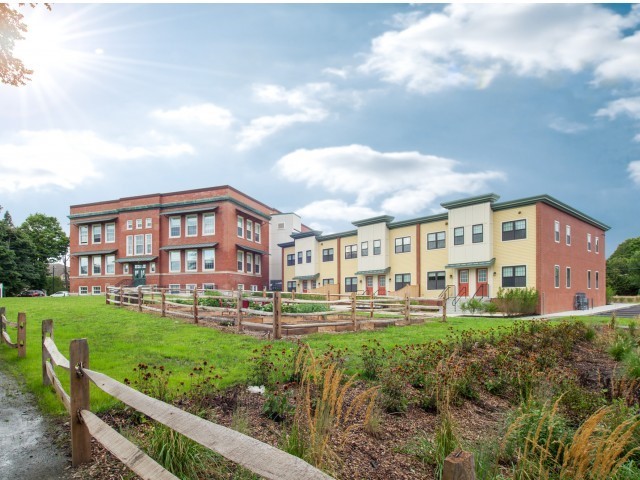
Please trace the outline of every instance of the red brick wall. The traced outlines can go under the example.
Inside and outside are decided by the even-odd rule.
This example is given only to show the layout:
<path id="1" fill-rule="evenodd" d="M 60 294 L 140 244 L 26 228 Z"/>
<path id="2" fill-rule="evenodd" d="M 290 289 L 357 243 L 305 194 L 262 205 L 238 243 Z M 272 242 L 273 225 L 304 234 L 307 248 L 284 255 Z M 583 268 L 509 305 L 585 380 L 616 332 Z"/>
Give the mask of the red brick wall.
<path id="1" fill-rule="evenodd" d="M 605 232 L 601 229 L 543 203 L 537 203 L 537 210 L 537 287 L 540 294 L 540 313 L 546 313 L 573 310 L 575 294 L 583 291 L 594 306 L 606 305 L 606 277 Z M 554 265 L 560 265 L 560 287 L 555 289 Z M 560 221 L 560 241 L 555 243 L 555 221 Z M 566 225 L 571 225 L 571 246 L 566 246 Z M 566 287 L 566 267 L 571 267 L 571 288 Z M 590 252 L 587 248 L 587 233 L 592 235 L 592 245 Z M 591 289 L 587 284 L 587 270 L 591 270 Z M 599 271 L 599 289 L 595 288 L 595 273 Z M 599 237 L 599 253 L 595 251 L 595 237 Z"/>

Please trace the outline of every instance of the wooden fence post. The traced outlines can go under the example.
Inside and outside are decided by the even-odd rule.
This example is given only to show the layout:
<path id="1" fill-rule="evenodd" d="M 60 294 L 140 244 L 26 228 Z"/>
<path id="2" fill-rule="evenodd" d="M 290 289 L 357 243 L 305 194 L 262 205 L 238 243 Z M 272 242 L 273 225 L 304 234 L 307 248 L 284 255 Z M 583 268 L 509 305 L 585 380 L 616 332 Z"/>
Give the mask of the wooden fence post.
<path id="1" fill-rule="evenodd" d="M 236 322 L 237 328 L 239 332 L 243 330 L 242 321 L 242 310 L 241 312 L 242 306 L 242 293 L 243 291 L 239 289 L 237 293 L 237 299 L 236 312 L 237 320 Z"/>
<path id="2" fill-rule="evenodd" d="M 442 300 L 443 312 L 442 321 L 445 322 L 447 321 L 447 300 L 446 298 Z"/>
<path id="3" fill-rule="evenodd" d="M 105 290 L 105 303 L 108 305 L 110 302 L 110 288 L 108 285 Z"/>
<path id="4" fill-rule="evenodd" d="M 141 312 L 142 310 L 142 294 L 143 296 L 142 287 L 140 286 L 138 286 L 138 311 Z"/>
<path id="5" fill-rule="evenodd" d="M 373 319 L 374 315 L 374 297 L 373 290 L 371 291 L 370 302 L 370 319 Z"/>
<path id="6" fill-rule="evenodd" d="M 162 317 L 166 317 L 166 291 L 164 290 L 162 290 L 161 295 L 161 315 Z"/>
<path id="7" fill-rule="evenodd" d="M 405 320 L 408 324 L 410 321 L 410 298 L 407 292 L 407 294 L 405 297 L 405 305 L 404 314 Z"/>
<path id="8" fill-rule="evenodd" d="M 266 298 L 267 296 L 267 288 L 265 287 L 263 287 L 263 298 Z"/>
<path id="9" fill-rule="evenodd" d="M 121 307 L 125 306 L 124 305 L 123 286 L 120 286 L 120 301 L 119 306 Z"/>
<path id="10" fill-rule="evenodd" d="M 281 321 L 281 315 L 282 311 L 281 306 L 281 292 L 278 291 L 274 292 L 273 301 L 274 304 L 273 309 L 273 335 L 275 340 L 282 338 Z"/>
<path id="11" fill-rule="evenodd" d="M 198 296 L 197 289 L 198 288 L 194 289 L 193 300 L 193 309 L 194 323 L 197 324 L 199 323 L 198 314 Z"/>
<path id="12" fill-rule="evenodd" d="M 88 429 L 81 419 L 81 410 L 90 410 L 90 397 L 89 378 L 83 373 L 82 368 L 89 368 L 89 351 L 87 339 L 77 339 L 71 341 L 70 348 L 70 414 L 72 449 L 72 465 L 75 467 L 84 463 L 91 461 L 91 445 L 90 441 L 91 437 Z"/>
<path id="13" fill-rule="evenodd" d="M 456 450 L 447 457 L 444 462 L 442 476 L 442 480 L 474 480 L 476 479 L 473 453 L 460 450 Z"/>
<path id="14" fill-rule="evenodd" d="M 47 374 L 46 364 L 51 358 L 49 353 L 47 349 L 45 348 L 44 343 L 47 336 L 53 340 L 54 336 L 53 331 L 53 320 L 49 319 L 42 320 L 42 373 L 43 385 L 47 386 L 52 384 Z"/>
<path id="15" fill-rule="evenodd" d="M 17 333 L 18 358 L 26 358 L 26 332 L 27 334 L 26 325 L 26 313 L 19 311 L 17 324 L 18 328 Z"/>
<path id="16" fill-rule="evenodd" d="M 2 320 L 3 315 L 6 319 L 6 308 L 4 307 L 0 307 L 0 337 L 5 329 L 6 328 L 4 323 Z M 1 344 L 1 340 L 0 342 Z"/>
<path id="17" fill-rule="evenodd" d="M 352 292 L 350 297 L 351 303 L 351 317 L 352 327 L 353 331 L 357 331 L 358 328 L 356 312 L 356 292 Z"/>

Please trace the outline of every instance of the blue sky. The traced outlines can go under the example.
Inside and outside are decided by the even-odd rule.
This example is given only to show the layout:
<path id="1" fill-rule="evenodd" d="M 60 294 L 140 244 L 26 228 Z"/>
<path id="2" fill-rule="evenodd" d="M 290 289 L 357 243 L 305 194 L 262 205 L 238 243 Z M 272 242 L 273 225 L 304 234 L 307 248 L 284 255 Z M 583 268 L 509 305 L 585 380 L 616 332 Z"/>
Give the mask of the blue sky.
<path id="1" fill-rule="evenodd" d="M 27 87 L 0 86 L 0 169 L 3 185 L 0 203 L 19 222 L 35 211 L 57 216 L 67 229 L 69 205 L 128 196 L 229 184 L 280 210 L 299 212 L 305 223 L 326 233 L 352 229 L 351 221 L 383 213 L 403 219 L 440 212 L 440 202 L 493 191 L 506 200 L 547 193 L 613 227 L 606 237 L 608 255 L 624 239 L 640 235 L 640 7 L 586 4 L 470 5 L 332 4 L 308 5 L 136 4 L 86 5 L 54 4 L 53 10 L 22 8 L 30 28 L 29 39 L 18 43 L 18 52 L 36 72 Z"/>

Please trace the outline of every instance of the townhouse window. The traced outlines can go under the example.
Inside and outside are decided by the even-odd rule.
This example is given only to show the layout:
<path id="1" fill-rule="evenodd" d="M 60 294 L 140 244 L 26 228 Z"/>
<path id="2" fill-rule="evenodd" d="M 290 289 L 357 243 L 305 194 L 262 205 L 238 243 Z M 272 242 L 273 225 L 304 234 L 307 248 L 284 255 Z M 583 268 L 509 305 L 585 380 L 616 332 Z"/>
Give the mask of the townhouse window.
<path id="1" fill-rule="evenodd" d="M 591 270 L 588 270 L 587 273 L 587 288 L 590 289 L 591 289 Z"/>
<path id="2" fill-rule="evenodd" d="M 253 254 L 248 252 L 247 254 L 246 252 L 246 271 L 247 273 L 251 273 L 253 269 Z"/>
<path id="3" fill-rule="evenodd" d="M 133 235 L 128 235 L 126 238 L 126 255 L 128 256 L 132 256 L 133 254 Z"/>
<path id="4" fill-rule="evenodd" d="M 88 257 L 84 256 L 83 256 L 79 258 L 79 275 L 84 276 L 88 275 Z"/>
<path id="5" fill-rule="evenodd" d="M 210 271 L 215 269 L 215 249 L 202 249 L 203 261 L 203 271 Z"/>
<path id="6" fill-rule="evenodd" d="M 526 266 L 521 265 L 519 266 L 507 266 L 502 268 L 502 287 L 526 287 Z"/>
<path id="7" fill-rule="evenodd" d="M 599 289 L 599 273 L 597 270 L 595 273 L 595 289 Z"/>
<path id="8" fill-rule="evenodd" d="M 244 252 L 240 251 L 238 251 L 237 254 L 237 268 L 238 272 L 243 272 L 244 268 Z"/>
<path id="9" fill-rule="evenodd" d="M 277 224 L 277 229 L 280 230 L 284 230 L 285 228 L 285 223 L 283 222 Z"/>
<path id="10" fill-rule="evenodd" d="M 312 252 L 311 250 L 307 250 L 306 253 L 306 263 L 311 263 L 312 261 Z"/>
<path id="11" fill-rule="evenodd" d="M 445 271 L 435 271 L 427 273 L 427 290 L 443 290 L 446 286 L 446 282 Z"/>
<path id="12" fill-rule="evenodd" d="M 261 255 L 256 254 L 254 260 L 254 264 L 255 268 L 254 269 L 254 273 L 258 275 L 261 273 Z"/>
<path id="13" fill-rule="evenodd" d="M 88 243 L 88 226 L 80 226 L 79 229 L 79 244 L 82 245 L 87 245 Z"/>
<path id="14" fill-rule="evenodd" d="M 174 294 L 179 294 L 180 292 L 180 284 L 169 284 L 169 293 Z"/>
<path id="15" fill-rule="evenodd" d="M 202 234 L 205 235 L 211 235 L 215 234 L 215 214 L 211 213 L 209 214 L 204 214 L 203 217 L 203 229 Z"/>
<path id="16" fill-rule="evenodd" d="M 198 259 L 197 250 L 185 250 L 185 271 L 193 272 L 197 270 L 197 265 Z"/>
<path id="17" fill-rule="evenodd" d="M 143 219 L 136 219 L 136 229 L 142 229 L 142 224 L 143 226 L 142 220 Z"/>
<path id="18" fill-rule="evenodd" d="M 197 284 L 187 284 L 186 283 L 185 288 L 187 291 L 188 292 L 192 294 L 197 287 Z"/>
<path id="19" fill-rule="evenodd" d="M 244 218 L 240 216 L 238 216 L 237 219 L 237 235 L 238 237 L 243 238 L 244 236 Z"/>
<path id="20" fill-rule="evenodd" d="M 406 253 L 411 251 L 411 237 L 400 237 L 395 239 L 395 253 Z"/>
<path id="21" fill-rule="evenodd" d="M 150 255 L 152 252 L 152 234 L 145 234 L 145 254 Z"/>
<path id="22" fill-rule="evenodd" d="M 108 255 L 106 256 L 105 257 L 105 273 L 109 275 L 110 274 L 115 274 L 115 255 Z"/>
<path id="23" fill-rule="evenodd" d="M 88 295 L 88 287 L 86 286 L 80 286 L 79 289 L 79 295 Z"/>
<path id="24" fill-rule="evenodd" d="M 126 262 L 123 266 L 123 273 L 125 274 L 129 274 L 129 264 L 127 263 Z"/>
<path id="25" fill-rule="evenodd" d="M 101 286 L 93 286 L 92 289 L 92 294 L 95 295 L 100 295 L 102 293 L 101 290 Z"/>
<path id="26" fill-rule="evenodd" d="M 554 221 L 554 239 L 556 243 L 559 243 L 560 241 L 560 222 L 558 221 Z"/>
<path id="27" fill-rule="evenodd" d="M 464 243 L 464 227 L 458 227 L 454 228 L 454 245 L 463 245 Z"/>
<path id="28" fill-rule="evenodd" d="M 145 228 L 152 228 L 152 218 L 149 218 L 149 217 L 145 219 Z"/>
<path id="29" fill-rule="evenodd" d="M 502 241 L 507 241 L 511 240 L 524 239 L 526 238 L 526 220 L 515 220 L 517 221 L 502 222 Z"/>
<path id="30" fill-rule="evenodd" d="M 566 267 L 566 288 L 571 288 L 571 269 L 570 267 Z"/>
<path id="31" fill-rule="evenodd" d="M 143 255 L 144 253 L 144 236 L 143 234 L 139 234 L 134 236 L 134 245 L 135 255 Z"/>
<path id="32" fill-rule="evenodd" d="M 287 290 L 288 292 L 292 292 L 296 290 L 296 281 L 287 281 Z"/>
<path id="33" fill-rule="evenodd" d="M 566 225 L 566 245 L 570 246 L 571 244 L 571 227 L 570 225 Z"/>
<path id="34" fill-rule="evenodd" d="M 291 266 L 295 265 L 295 255 L 293 254 L 287 254 L 287 266 Z"/>
<path id="35" fill-rule="evenodd" d="M 429 233 L 427 236 L 427 250 L 445 248 L 445 232 L 443 231 L 441 232 Z"/>
<path id="36" fill-rule="evenodd" d="M 381 253 L 381 240 L 373 240 L 373 255 L 380 255 Z"/>
<path id="37" fill-rule="evenodd" d="M 126 225 L 126 229 L 129 230 L 133 230 L 133 220 L 127 220 Z"/>
<path id="38" fill-rule="evenodd" d="M 92 228 L 92 243 L 94 244 L 98 244 L 102 242 L 102 226 L 100 225 L 93 225 Z"/>
<path id="39" fill-rule="evenodd" d="M 169 254 L 169 260 L 170 272 L 180 272 L 181 270 L 181 255 L 180 251 L 170 251 Z"/>
<path id="40" fill-rule="evenodd" d="M 92 271 L 92 275 L 101 275 L 102 264 L 102 260 L 101 256 L 93 256 L 92 259 L 92 264 L 93 266 Z"/>
<path id="41" fill-rule="evenodd" d="M 190 215 L 186 217 L 186 232 L 185 236 L 190 237 L 197 236 L 198 228 L 198 219 L 197 215 Z"/>
<path id="42" fill-rule="evenodd" d="M 482 224 L 472 225 L 472 243 L 482 243 L 483 241 L 483 226 Z"/>
<path id="43" fill-rule="evenodd" d="M 258 286 L 256 285 L 251 285 L 251 291 L 253 292 L 257 292 L 258 290 Z"/>
<path id="44" fill-rule="evenodd" d="M 555 288 L 559 288 L 560 286 L 560 267 L 559 265 L 555 265 L 554 268 L 554 286 Z"/>
<path id="45" fill-rule="evenodd" d="M 297 262 L 298 264 L 302 264 L 303 262 L 303 253 L 304 252 L 301 251 L 297 252 Z"/>
<path id="46" fill-rule="evenodd" d="M 322 285 L 333 285 L 334 283 L 334 279 L 332 278 L 322 279 Z"/>
<path id="47" fill-rule="evenodd" d="M 595 253 L 598 254 L 599 252 L 599 237 L 596 236 L 595 239 Z"/>
<path id="48" fill-rule="evenodd" d="M 345 292 L 357 292 L 357 277 L 345 277 Z"/>
<path id="49" fill-rule="evenodd" d="M 592 249 L 592 237 L 590 233 L 588 233 L 587 236 L 587 249 L 590 253 Z"/>
<path id="50" fill-rule="evenodd" d="M 260 243 L 261 241 L 261 224 L 256 222 L 254 225 L 254 239 L 256 243 Z"/>
<path id="51" fill-rule="evenodd" d="M 115 223 L 110 223 L 105 225 L 105 242 L 108 243 L 114 243 L 115 241 Z"/>
<path id="52" fill-rule="evenodd" d="M 357 245 L 346 245 L 345 248 L 345 259 L 353 259 L 357 258 L 358 254 L 357 253 Z"/>
<path id="53" fill-rule="evenodd" d="M 155 273 L 156 271 L 156 263 L 154 262 L 149 263 L 150 273 Z"/>
<path id="54" fill-rule="evenodd" d="M 323 262 L 329 262 L 334 260 L 334 249 L 332 248 L 322 249 L 322 258 Z"/>
<path id="55" fill-rule="evenodd" d="M 247 219 L 246 224 L 246 239 L 248 240 L 252 240 L 253 238 L 253 224 L 252 220 Z"/>
<path id="56" fill-rule="evenodd" d="M 203 283 L 203 290 L 214 290 L 215 288 L 215 284 L 211 283 Z"/>
<path id="57" fill-rule="evenodd" d="M 365 241 L 361 242 L 361 256 L 363 257 L 368 256 L 368 241 Z"/>
<path id="58" fill-rule="evenodd" d="M 181 218 L 179 217 L 170 217 L 169 221 L 170 225 L 170 238 L 177 238 L 181 236 Z"/>
<path id="59" fill-rule="evenodd" d="M 237 291 L 244 291 L 244 284 L 237 284 Z"/>
<path id="60" fill-rule="evenodd" d="M 403 273 L 405 274 L 396 274 L 395 277 L 395 290 L 397 291 L 401 289 L 405 286 L 411 284 L 411 274 L 407 273 Z"/>

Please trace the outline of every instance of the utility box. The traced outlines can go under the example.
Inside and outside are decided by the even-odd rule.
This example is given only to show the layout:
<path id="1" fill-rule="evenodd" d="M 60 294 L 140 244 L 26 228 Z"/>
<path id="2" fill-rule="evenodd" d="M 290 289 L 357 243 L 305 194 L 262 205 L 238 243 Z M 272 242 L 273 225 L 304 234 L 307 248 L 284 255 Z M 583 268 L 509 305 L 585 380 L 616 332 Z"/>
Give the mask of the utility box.
<path id="1" fill-rule="evenodd" d="M 574 309 L 577 310 L 586 310 L 589 308 L 588 304 L 588 300 L 586 294 L 583 292 L 579 292 L 575 294 L 574 305 Z"/>

